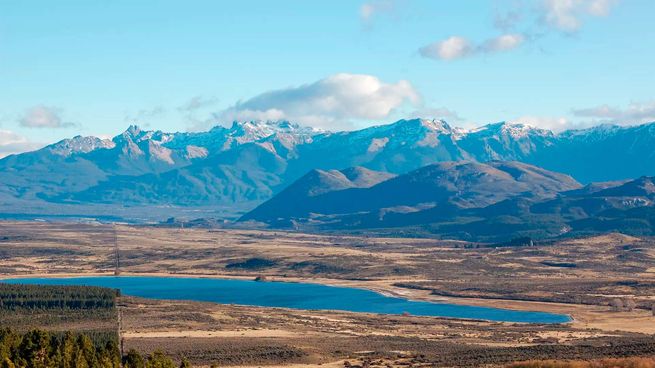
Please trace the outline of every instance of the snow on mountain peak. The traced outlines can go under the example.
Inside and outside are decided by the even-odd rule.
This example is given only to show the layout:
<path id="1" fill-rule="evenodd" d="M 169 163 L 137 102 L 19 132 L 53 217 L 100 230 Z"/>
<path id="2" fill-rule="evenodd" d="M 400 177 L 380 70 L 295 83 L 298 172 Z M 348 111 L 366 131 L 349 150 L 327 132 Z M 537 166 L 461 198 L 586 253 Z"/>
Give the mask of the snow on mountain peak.
<path id="1" fill-rule="evenodd" d="M 452 129 L 448 123 L 444 120 L 434 119 L 423 119 L 417 118 L 408 120 L 404 119 L 400 120 L 390 125 L 382 125 L 375 128 L 385 129 L 387 127 L 400 128 L 405 131 L 429 131 L 442 134 L 448 134 L 452 133 Z"/>
<path id="2" fill-rule="evenodd" d="M 97 149 L 110 149 L 116 146 L 113 141 L 106 139 L 102 139 L 91 136 L 79 136 L 79 135 L 72 138 L 62 140 L 47 147 L 53 154 L 55 154 L 66 157 L 76 153 L 88 153 Z"/>
<path id="3" fill-rule="evenodd" d="M 426 119 L 420 119 L 420 121 L 421 125 L 433 131 L 443 133 L 452 133 L 452 129 L 450 125 L 444 120 L 438 119 L 434 119 L 430 120 Z"/>
<path id="4" fill-rule="evenodd" d="M 601 137 L 607 135 L 615 133 L 617 131 L 622 129 L 622 127 L 614 124 L 608 124 L 606 123 L 595 126 L 589 128 L 568 130 L 560 133 L 561 138 L 562 137 L 591 136 Z"/>
<path id="5" fill-rule="evenodd" d="M 326 132 L 320 129 L 303 126 L 285 121 L 246 121 L 242 122 L 234 121 L 227 134 L 238 142 L 243 143 L 257 141 L 275 135 L 280 134 L 296 136 L 309 137 Z"/>
<path id="6" fill-rule="evenodd" d="M 552 136 L 553 134 L 551 131 L 534 127 L 526 124 L 518 123 L 509 123 L 504 121 L 502 122 L 489 124 L 469 131 L 468 134 L 474 134 L 497 135 L 509 137 L 516 139 L 524 138 L 535 135 L 540 136 Z"/>
<path id="7" fill-rule="evenodd" d="M 163 146 L 156 141 L 148 141 L 148 150 L 152 159 L 162 161 L 172 165 L 176 163 L 175 162 L 172 157 L 172 150 Z"/>
<path id="8" fill-rule="evenodd" d="M 114 140 L 116 142 L 120 142 L 131 141 L 134 143 L 149 142 L 153 142 L 159 144 L 163 144 L 167 143 L 171 141 L 175 138 L 178 133 L 165 133 L 159 130 L 153 131 L 142 130 L 139 126 L 135 125 L 130 125 L 123 133 L 115 137 Z"/>
<path id="9" fill-rule="evenodd" d="M 125 132 L 125 133 L 130 135 L 130 136 L 134 137 L 138 136 L 141 132 L 142 131 L 138 125 L 134 124 L 133 124 L 129 126 Z"/>
<path id="10" fill-rule="evenodd" d="M 124 132 L 120 134 L 113 138 L 113 141 L 117 143 L 125 141 L 129 141 L 136 142 L 140 136 L 141 136 L 143 131 L 136 125 L 130 125 Z"/>

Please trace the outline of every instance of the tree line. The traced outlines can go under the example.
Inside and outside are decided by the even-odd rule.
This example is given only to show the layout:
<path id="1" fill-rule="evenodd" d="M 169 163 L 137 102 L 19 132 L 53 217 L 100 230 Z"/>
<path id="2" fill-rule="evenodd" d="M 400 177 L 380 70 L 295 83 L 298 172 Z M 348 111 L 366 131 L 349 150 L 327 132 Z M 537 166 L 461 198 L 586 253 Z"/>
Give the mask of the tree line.
<path id="1" fill-rule="evenodd" d="M 65 286 L 10 284 L 0 283 L 0 310 L 33 309 L 111 309 L 115 308 L 116 302 L 116 297 L 120 295 L 118 290 L 99 287 L 79 286 Z"/>
<path id="2" fill-rule="evenodd" d="M 105 341 L 95 340 L 85 334 L 75 334 L 69 331 L 64 333 L 51 333 L 43 330 L 35 329 L 22 334 L 8 328 L 0 329 L 0 368 L 152 368 L 177 368 L 172 359 L 161 352 L 157 351 L 145 357 L 135 350 L 131 350 L 122 358 L 116 339 L 109 339 Z M 189 362 L 183 359 L 179 368 L 191 368 Z"/>

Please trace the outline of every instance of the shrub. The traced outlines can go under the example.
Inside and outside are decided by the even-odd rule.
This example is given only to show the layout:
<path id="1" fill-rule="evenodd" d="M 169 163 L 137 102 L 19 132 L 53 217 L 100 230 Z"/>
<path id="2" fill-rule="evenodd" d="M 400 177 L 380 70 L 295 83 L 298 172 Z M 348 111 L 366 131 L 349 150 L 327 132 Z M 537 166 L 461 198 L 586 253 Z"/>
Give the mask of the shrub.
<path id="1" fill-rule="evenodd" d="M 551 360 L 518 362 L 507 365 L 506 368 L 655 368 L 655 358 L 635 357 L 630 358 L 617 358 L 587 361 L 559 361 Z"/>

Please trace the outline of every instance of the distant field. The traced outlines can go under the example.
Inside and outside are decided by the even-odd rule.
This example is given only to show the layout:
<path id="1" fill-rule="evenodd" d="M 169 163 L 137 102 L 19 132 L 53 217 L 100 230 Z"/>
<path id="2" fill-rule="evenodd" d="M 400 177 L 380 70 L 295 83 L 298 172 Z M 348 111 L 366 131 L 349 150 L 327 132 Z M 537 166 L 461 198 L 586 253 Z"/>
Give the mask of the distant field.
<path id="1" fill-rule="evenodd" d="M 166 275 L 302 281 L 367 288 L 409 298 L 525 310 L 539 310 L 572 315 L 575 320 L 568 325 L 527 325 L 405 316 L 389 316 L 336 312 L 298 311 L 186 302 L 152 301 L 121 296 L 119 300 L 125 344 L 146 352 L 161 348 L 178 358 L 185 356 L 200 364 L 246 365 L 303 363 L 342 367 L 345 359 L 354 364 L 376 366 L 395 365 L 503 364 L 519 360 L 556 358 L 563 359 L 594 359 L 652 354 L 655 349 L 655 318 L 650 310 L 655 298 L 655 242 L 649 238 L 635 238 L 618 234 L 550 242 L 527 246 L 497 247 L 485 244 L 424 239 L 384 238 L 238 230 L 221 230 L 15 222 L 0 222 L 0 277 L 115 274 L 117 244 L 121 275 Z M 51 326 L 88 328 L 97 324 L 91 319 L 69 320 L 65 314 Z M 110 329 L 110 322 L 100 318 L 97 325 Z"/>
<path id="2" fill-rule="evenodd" d="M 114 239 L 116 239 L 120 257 L 120 272 L 136 274 L 163 274 L 238 277 L 252 278 L 262 276 L 292 279 L 327 279 L 340 282 L 368 282 L 411 293 L 421 289 L 440 297 L 500 299 L 608 306 L 618 298 L 644 310 L 650 310 L 655 301 L 655 242 L 650 238 L 637 238 L 617 234 L 547 242 L 535 246 L 495 247 L 486 244 L 420 239 L 322 235 L 265 231 L 186 229 L 128 226 L 93 225 L 5 222 L 0 224 L 0 276 L 83 273 L 113 273 L 115 265 Z"/>
<path id="3" fill-rule="evenodd" d="M 357 366 L 369 362 L 370 367 L 401 366 L 465 366 L 500 365 L 520 360 L 541 359 L 596 359 L 606 357 L 643 356 L 655 352 L 655 339 L 649 335 L 616 331 L 612 332 L 567 325 L 533 325 L 498 323 L 424 317 L 321 311 L 303 311 L 178 301 L 162 301 L 125 297 L 124 301 L 123 326 L 127 347 L 146 352 L 159 348 L 178 358 L 184 356 L 199 364 L 240 365 L 255 366 L 263 364 L 302 364 L 325 365 L 346 360 Z"/>

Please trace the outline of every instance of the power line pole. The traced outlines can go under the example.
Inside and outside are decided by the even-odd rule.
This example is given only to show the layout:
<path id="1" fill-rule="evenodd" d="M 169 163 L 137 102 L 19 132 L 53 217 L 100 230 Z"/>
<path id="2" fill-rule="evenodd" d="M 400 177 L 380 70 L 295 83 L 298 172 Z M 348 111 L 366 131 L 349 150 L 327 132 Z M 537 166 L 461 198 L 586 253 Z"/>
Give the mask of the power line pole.
<path id="1" fill-rule="evenodd" d="M 121 359 L 124 355 L 124 339 L 122 335 L 122 307 L 121 303 L 117 303 L 116 307 L 117 311 L 117 334 Z M 114 275 L 116 276 L 120 275 L 120 256 L 118 242 L 118 237 L 117 228 L 115 224 L 112 225 L 114 254 L 115 266 Z"/>
<path id="2" fill-rule="evenodd" d="M 114 273 L 116 276 L 120 275 L 120 259 L 118 243 L 118 238 L 116 225 L 114 223 L 113 228 L 113 236 L 114 248 L 115 268 Z"/>

